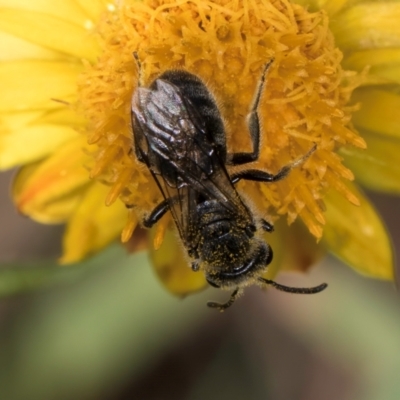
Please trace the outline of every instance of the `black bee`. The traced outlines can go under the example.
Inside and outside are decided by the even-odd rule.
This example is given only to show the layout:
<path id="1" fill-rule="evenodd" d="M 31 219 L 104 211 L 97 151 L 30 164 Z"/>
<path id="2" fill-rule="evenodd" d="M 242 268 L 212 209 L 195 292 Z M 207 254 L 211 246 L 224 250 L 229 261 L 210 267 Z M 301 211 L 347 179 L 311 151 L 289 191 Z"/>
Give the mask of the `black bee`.
<path id="1" fill-rule="evenodd" d="M 315 150 L 315 146 L 306 154 L 274 174 L 262 170 L 248 169 L 229 175 L 226 166 L 235 166 L 257 161 L 260 149 L 260 127 L 258 107 L 272 60 L 265 65 L 248 118 L 248 127 L 253 147 L 253 152 L 227 154 L 225 128 L 216 102 L 204 83 L 195 75 L 183 70 L 168 70 L 155 79 L 148 88 L 140 86 L 141 76 L 141 64 L 135 52 L 139 73 L 139 85 L 132 97 L 132 123 L 136 158 L 147 165 L 164 198 L 143 222 L 145 227 L 152 227 L 167 211 L 171 212 L 182 241 L 192 262 L 193 271 L 203 271 L 208 282 L 213 287 L 233 290 L 229 301 L 223 304 L 208 301 L 208 306 L 222 311 L 231 306 L 246 286 L 256 283 L 262 286 L 271 285 L 280 290 L 292 293 L 313 294 L 326 289 L 326 283 L 310 288 L 295 288 L 284 286 L 262 277 L 272 259 L 273 254 L 271 248 L 262 238 L 262 231 L 273 232 L 272 224 L 254 214 L 239 195 L 234 185 L 241 179 L 263 182 L 276 182 L 286 177 L 291 169 L 303 163 Z"/>

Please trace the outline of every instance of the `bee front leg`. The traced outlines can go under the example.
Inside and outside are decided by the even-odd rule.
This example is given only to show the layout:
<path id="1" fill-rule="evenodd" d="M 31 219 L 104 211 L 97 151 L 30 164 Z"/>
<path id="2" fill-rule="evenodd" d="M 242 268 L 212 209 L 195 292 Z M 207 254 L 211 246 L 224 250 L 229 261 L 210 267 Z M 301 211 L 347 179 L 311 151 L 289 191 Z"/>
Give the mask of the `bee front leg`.
<path id="1" fill-rule="evenodd" d="M 164 200 L 156 206 L 148 216 L 143 220 L 143 224 L 145 228 L 150 228 L 160 220 L 170 208 L 170 201 L 166 200 Z"/>
<path id="2" fill-rule="evenodd" d="M 242 292 L 243 291 L 238 288 L 236 288 L 232 293 L 229 299 L 226 303 L 219 303 L 211 301 L 207 302 L 207 306 L 211 308 L 215 308 L 219 310 L 221 312 L 223 312 L 232 305 Z"/>
<path id="3" fill-rule="evenodd" d="M 274 231 L 274 226 L 269 222 L 264 219 L 261 219 L 261 228 L 265 231 L 270 233 Z"/>

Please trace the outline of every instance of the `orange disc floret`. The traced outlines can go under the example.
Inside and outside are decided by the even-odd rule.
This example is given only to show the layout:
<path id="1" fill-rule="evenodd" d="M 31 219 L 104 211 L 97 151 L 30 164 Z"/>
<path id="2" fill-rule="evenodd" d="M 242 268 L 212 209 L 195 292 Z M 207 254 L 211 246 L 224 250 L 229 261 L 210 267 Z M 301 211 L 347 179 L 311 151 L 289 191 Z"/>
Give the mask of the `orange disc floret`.
<path id="1" fill-rule="evenodd" d="M 300 215 L 312 234 L 320 239 L 324 222 L 323 194 L 332 186 L 357 205 L 357 198 L 342 184 L 342 179 L 353 180 L 353 174 L 342 163 L 335 150 L 348 144 L 363 148 L 366 144 L 350 125 L 351 114 L 355 108 L 347 106 L 352 91 L 361 80 L 355 74 L 344 71 L 340 64 L 343 55 L 335 46 L 333 37 L 328 27 L 328 19 L 323 11 L 311 13 L 302 7 L 285 0 L 187 1 L 146 0 L 141 2 L 125 1 L 112 12 L 106 14 L 97 29 L 103 52 L 95 65 L 88 65 L 79 80 L 80 104 L 90 122 L 87 141 L 97 146 L 96 163 L 90 174 L 112 186 L 106 201 L 109 205 L 119 197 L 129 206 L 134 206 L 122 239 L 128 240 L 138 214 L 149 210 L 161 201 L 161 196 L 148 170 L 134 158 L 130 117 L 132 94 L 138 84 L 138 72 L 132 53 L 136 51 L 141 61 L 144 84 L 148 84 L 166 69 L 184 69 L 197 75 L 205 82 L 216 98 L 226 124 L 228 151 L 251 151 L 251 146 L 246 119 L 263 66 L 270 60 L 274 59 L 261 102 L 262 146 L 257 168 L 276 172 L 284 165 L 305 154 L 316 144 L 317 149 L 304 165 L 293 170 L 285 180 L 272 184 L 242 182 L 238 185 L 240 190 L 249 194 L 256 205 L 273 216 L 286 214 L 290 223 Z"/>

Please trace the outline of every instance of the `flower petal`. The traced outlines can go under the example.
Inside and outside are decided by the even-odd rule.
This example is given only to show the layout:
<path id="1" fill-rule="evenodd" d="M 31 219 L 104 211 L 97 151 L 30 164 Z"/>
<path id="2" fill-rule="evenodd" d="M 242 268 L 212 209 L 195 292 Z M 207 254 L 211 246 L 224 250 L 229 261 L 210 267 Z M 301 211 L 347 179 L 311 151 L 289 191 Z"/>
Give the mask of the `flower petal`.
<path id="1" fill-rule="evenodd" d="M 54 99 L 73 101 L 76 97 L 76 83 L 78 75 L 82 70 L 81 66 L 73 63 L 44 61 L 31 61 L 19 61 L 5 62 L 0 64 L 0 83 L 1 87 L 0 106 L 0 112 L 23 110 L 36 110 L 42 108 L 59 108 L 59 104 Z"/>
<path id="2" fill-rule="evenodd" d="M 77 25 L 46 13 L 42 13 L 15 9 L 0 8 L 0 30 L 4 31 L 28 41 L 53 50 L 79 58 L 91 60 L 95 60 L 98 50 L 98 43 L 94 36 L 91 35 L 89 31 L 82 26 Z"/>
<path id="3" fill-rule="evenodd" d="M 369 3 L 358 4 L 335 16 L 330 25 L 335 37 L 337 45 L 343 49 L 366 49 L 384 47 L 400 47 L 400 4 L 397 2 L 367 2 Z"/>
<path id="4" fill-rule="evenodd" d="M 296 0 L 295 3 L 300 4 L 306 8 L 310 8 L 310 11 L 316 12 L 322 9 L 326 11 L 330 17 L 338 13 L 345 6 L 346 6 L 349 1 L 350 0 Z"/>
<path id="5" fill-rule="evenodd" d="M 36 122 L 39 123 L 50 124 L 54 124 L 65 125 L 76 128 L 81 128 L 87 125 L 87 122 L 84 117 L 73 110 L 73 108 L 67 107 L 63 107 L 57 109 L 45 111 L 39 116 Z"/>
<path id="6" fill-rule="evenodd" d="M 386 137 L 379 135 L 363 133 L 363 137 L 366 141 L 368 146 L 366 150 L 361 150 L 353 147 L 349 148 L 343 148 L 340 153 L 344 155 L 345 163 L 352 171 L 355 175 L 358 182 L 367 187 L 373 190 L 396 194 L 400 194 L 400 166 L 399 162 L 400 146 L 400 138 Z"/>
<path id="7" fill-rule="evenodd" d="M 271 237 L 271 238 L 280 232 L 281 240 L 280 250 L 282 254 L 280 255 L 281 261 L 279 271 L 289 271 L 306 272 L 321 259 L 325 252 L 322 246 L 318 244 L 316 239 L 308 230 L 300 220 L 297 220 L 293 223 L 289 227 L 285 221 L 279 221 L 275 227 L 275 231 Z M 274 255 L 274 259 L 277 252 L 273 245 Z M 271 239 L 268 240 L 272 243 Z"/>
<path id="8" fill-rule="evenodd" d="M 100 0 L 76 0 L 77 4 L 84 10 L 85 10 L 86 14 L 92 18 L 93 20 L 97 21 L 101 14 L 102 13 L 107 10 L 107 5 L 112 6 L 113 6 L 112 2 L 108 1 L 107 2 Z"/>
<path id="9" fill-rule="evenodd" d="M 44 112 L 40 110 L 41 111 L 35 111 L 30 110 L 28 111 L 19 112 L 11 113 L 4 113 L 0 114 L 0 133 L 1 135 L 5 134 L 10 131 L 13 131 L 24 128 L 30 124 L 35 123 L 42 116 Z"/>
<path id="10" fill-rule="evenodd" d="M 377 132 L 383 134 L 400 138 L 400 95 L 395 93 L 379 89 L 363 88 L 356 90 L 352 98 L 353 101 L 362 103 L 359 111 L 355 112 L 352 120 L 356 127 L 371 131 Z"/>
<path id="11" fill-rule="evenodd" d="M 349 69 L 362 71 L 367 66 L 371 66 L 369 76 L 374 75 L 392 82 L 400 83 L 400 48 L 381 48 L 377 49 L 370 49 L 351 53 L 344 61 L 344 66 Z"/>
<path id="12" fill-rule="evenodd" d="M 39 12 L 58 17 L 63 20 L 83 26 L 84 26 L 87 19 L 87 16 L 76 2 L 75 0 L 64 0 L 60 1 L 48 0 L 0 0 L 0 8 L 8 8 L 19 9 L 20 11 Z"/>
<path id="13" fill-rule="evenodd" d="M 39 222 L 47 224 L 51 224 L 65 222 L 71 214 L 73 209 L 78 205 L 80 198 L 79 193 L 75 192 L 73 193 L 69 193 L 62 197 L 57 198 L 57 200 L 40 203 L 40 199 L 38 200 L 32 196 L 32 203 L 25 203 L 19 210 L 22 214 L 26 215 Z M 12 190 L 15 201 L 18 201 L 20 196 L 24 194 L 23 188 L 26 183 L 29 184 L 30 178 L 35 175 L 35 173 L 40 163 L 35 163 L 22 167 L 17 173 L 14 180 Z"/>
<path id="14" fill-rule="evenodd" d="M 58 147 L 64 143 L 78 136 L 78 133 L 70 127 L 61 125 L 49 124 L 32 124 L 18 130 L 0 133 L 0 169 L 5 169 L 24 164 L 39 160 L 53 152 Z"/>
<path id="15" fill-rule="evenodd" d="M 63 255 L 59 262 L 64 264 L 75 263 L 85 258 L 90 254 L 100 250 L 117 238 L 120 234 L 125 224 L 128 212 L 125 206 L 122 202 L 118 201 L 107 207 L 104 201 L 109 191 L 109 187 L 94 182 L 85 192 L 79 205 L 68 222 L 66 231 L 63 241 Z"/>
<path id="16" fill-rule="evenodd" d="M 81 194 L 80 190 L 89 183 L 88 177 L 88 173 L 84 166 L 90 158 L 81 150 L 85 146 L 85 142 L 82 137 L 78 137 L 64 145 L 64 146 L 43 162 L 39 162 L 22 168 L 18 173 L 14 181 L 12 190 L 14 199 L 18 209 L 22 213 L 29 216 L 34 219 L 46 223 L 56 223 L 65 221 L 69 216 L 81 198 Z"/>
<path id="17" fill-rule="evenodd" d="M 324 199 L 327 209 L 325 214 L 327 223 L 324 229 L 323 243 L 333 254 L 353 268 L 358 272 L 371 277 L 390 280 L 394 280 L 394 274 L 393 257 L 391 243 L 385 228 L 380 218 L 371 204 L 363 194 L 354 185 L 349 183 L 348 185 L 351 191 L 356 194 L 361 203 L 359 207 L 352 205 L 342 196 L 337 192 L 332 189 Z"/>
<path id="18" fill-rule="evenodd" d="M 161 246 L 157 251 L 151 246 L 150 255 L 156 274 L 167 289 L 172 293 L 179 296 L 184 296 L 190 293 L 204 288 L 207 284 L 203 273 L 199 271 L 195 272 L 190 268 L 190 264 L 184 249 L 176 232 L 169 229 L 167 229 Z M 156 234 L 157 227 L 151 229 L 151 244 Z"/>
<path id="19" fill-rule="evenodd" d="M 62 55 L 58 52 L 53 51 L 29 42 L 5 32 L 0 32 L 0 61 L 6 61 L 26 59 L 32 59 L 53 60 L 62 58 Z"/>

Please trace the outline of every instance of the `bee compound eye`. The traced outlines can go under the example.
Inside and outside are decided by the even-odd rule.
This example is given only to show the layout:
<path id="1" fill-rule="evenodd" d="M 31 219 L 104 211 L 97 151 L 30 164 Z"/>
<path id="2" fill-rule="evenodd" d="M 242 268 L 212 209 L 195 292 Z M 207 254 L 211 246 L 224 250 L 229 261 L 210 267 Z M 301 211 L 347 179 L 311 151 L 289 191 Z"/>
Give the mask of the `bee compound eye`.
<path id="1" fill-rule="evenodd" d="M 273 252 L 271 247 L 268 248 L 268 253 L 266 263 L 266 265 L 268 265 L 272 262 L 273 258 Z"/>

